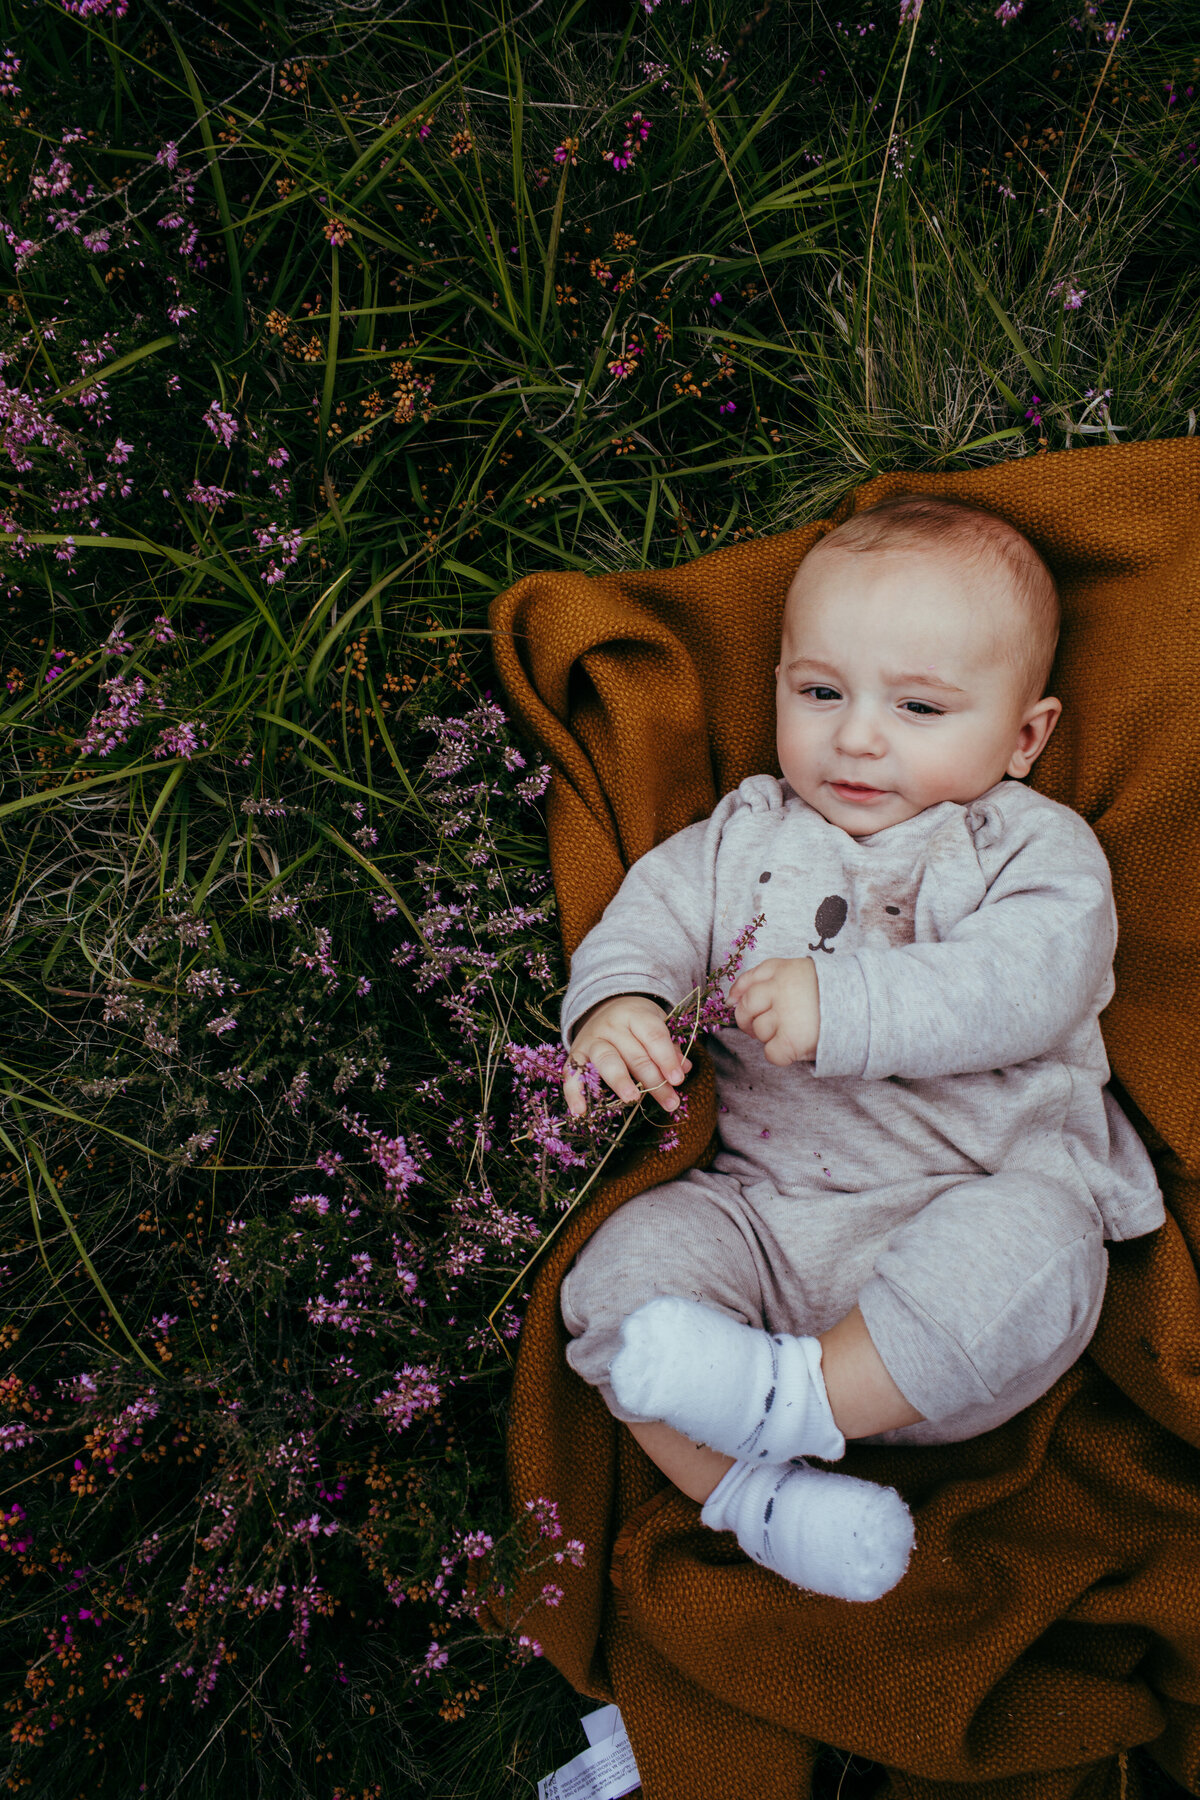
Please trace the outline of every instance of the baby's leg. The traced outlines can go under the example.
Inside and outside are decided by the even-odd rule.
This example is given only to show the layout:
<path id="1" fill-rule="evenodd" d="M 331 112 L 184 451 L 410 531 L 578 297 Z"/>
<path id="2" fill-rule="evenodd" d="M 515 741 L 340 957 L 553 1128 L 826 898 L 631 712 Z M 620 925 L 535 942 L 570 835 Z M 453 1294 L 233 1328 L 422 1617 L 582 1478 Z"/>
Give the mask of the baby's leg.
<path id="1" fill-rule="evenodd" d="M 597 1388 L 613 1416 L 627 1424 L 658 1422 L 661 1413 L 623 1404 L 612 1388 L 609 1370 L 620 1348 L 623 1323 L 647 1302 L 663 1296 L 680 1296 L 701 1302 L 737 1324 L 763 1325 L 762 1246 L 757 1243 L 737 1183 L 728 1177 L 700 1171 L 700 1179 L 666 1182 L 628 1200 L 599 1227 L 581 1250 L 560 1286 L 560 1308 L 571 1339 L 565 1352 L 568 1365 L 584 1380 Z"/>
<path id="2" fill-rule="evenodd" d="M 837 1460 L 846 1447 L 829 1411 L 820 1369 L 820 1347 L 815 1339 L 769 1335 L 765 1330 L 768 1290 L 777 1305 L 781 1271 L 765 1269 L 769 1251 L 735 1180 L 706 1173 L 704 1179 L 669 1182 L 633 1198 L 609 1218 L 583 1248 L 561 1286 L 561 1313 L 574 1340 L 565 1351 L 569 1365 L 599 1389 L 613 1415 L 629 1424 L 664 1422 L 693 1443 L 700 1442 L 728 1457 L 774 1462 L 805 1453 Z"/>
<path id="3" fill-rule="evenodd" d="M 762 1330 L 764 1288 L 778 1285 L 764 1263 L 764 1250 L 736 1183 L 709 1175 L 704 1182 L 670 1182 L 628 1201 L 589 1240 L 562 1284 L 560 1308 L 573 1340 L 566 1350 L 569 1364 L 600 1391 L 613 1415 L 630 1425 L 649 1456 L 693 1499 L 707 1501 L 701 1520 L 715 1529 L 731 1529 L 748 1555 L 801 1587 L 854 1600 L 875 1599 L 900 1579 L 914 1539 L 911 1518 L 895 1491 L 768 1457 L 735 1464 L 671 1430 L 654 1404 L 646 1412 L 637 1380 L 620 1396 L 612 1379 L 612 1365 L 642 1308 L 682 1308 L 690 1322 L 736 1334 L 748 1352 L 740 1377 L 722 1347 L 705 1357 L 702 1389 L 711 1391 L 719 1373 L 731 1432 L 761 1450 L 762 1424 L 783 1384 L 770 1378 L 773 1363 L 796 1375 L 793 1417 L 803 1402 L 816 1419 L 807 1453 L 833 1459 L 844 1452 L 844 1439 L 831 1418 L 820 1375 L 820 1347 L 815 1340 L 770 1336 Z M 675 1374 L 695 1364 L 694 1332 L 667 1339 L 665 1359 Z"/>
<path id="4" fill-rule="evenodd" d="M 611 1364 L 611 1386 L 624 1405 L 660 1418 L 680 1432 L 737 1459 L 778 1462 L 809 1454 L 836 1461 L 844 1454 L 846 1437 L 866 1436 L 919 1421 L 923 1417 L 900 1392 L 879 1355 L 857 1307 L 821 1337 L 771 1333 L 741 1325 L 701 1303 L 681 1298 L 662 1298 L 647 1303 L 622 1324 L 620 1349 Z"/>
<path id="5" fill-rule="evenodd" d="M 1083 1187 L 1032 1172 L 1012 1171 L 967 1181 L 943 1192 L 891 1236 L 858 1296 L 862 1316 L 890 1373 L 922 1414 L 921 1422 L 876 1434 L 889 1442 L 936 1443 L 964 1441 L 998 1427 L 1041 1397 L 1082 1356 L 1096 1328 L 1103 1300 L 1108 1262 L 1100 1214 Z"/>

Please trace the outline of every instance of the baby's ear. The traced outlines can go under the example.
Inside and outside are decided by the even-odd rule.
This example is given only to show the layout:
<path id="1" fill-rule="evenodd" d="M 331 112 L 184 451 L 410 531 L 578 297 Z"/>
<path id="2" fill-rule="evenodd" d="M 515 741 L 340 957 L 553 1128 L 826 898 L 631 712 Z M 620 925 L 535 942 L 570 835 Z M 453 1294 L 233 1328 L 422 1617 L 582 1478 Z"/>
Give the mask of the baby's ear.
<path id="1" fill-rule="evenodd" d="M 1017 749 L 1006 772 L 1019 779 L 1027 774 L 1041 753 L 1063 710 L 1061 701 L 1054 697 L 1046 696 L 1030 709 L 1020 731 Z"/>

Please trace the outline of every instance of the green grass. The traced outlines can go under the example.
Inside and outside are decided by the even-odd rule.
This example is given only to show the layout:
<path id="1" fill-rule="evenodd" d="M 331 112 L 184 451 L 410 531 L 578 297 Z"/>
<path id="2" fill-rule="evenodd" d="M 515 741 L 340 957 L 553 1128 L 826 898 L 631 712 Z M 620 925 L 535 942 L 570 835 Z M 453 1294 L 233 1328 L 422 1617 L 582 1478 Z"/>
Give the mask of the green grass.
<path id="1" fill-rule="evenodd" d="M 10 1790 L 111 1795 L 518 1796 L 581 1748 L 583 1699 L 510 1637 L 487 1640 L 429 1596 L 454 1531 L 487 1531 L 499 1562 L 522 1551 L 504 1516 L 503 1435 L 509 1367 L 485 1320 L 603 1150 L 557 1173 L 542 1155 L 505 1046 L 554 1045 L 564 979 L 536 781 L 522 793 L 511 732 L 485 737 L 459 776 L 431 769 L 435 732 L 494 696 L 487 603 L 528 569 L 658 567 L 823 515 L 849 486 L 886 469 L 964 468 L 1048 449 L 1194 433 L 1200 396 L 1197 61 L 1187 13 L 1149 5 L 1114 45 L 1107 16 L 1032 4 L 1008 27 L 986 5 L 927 2 L 914 34 L 890 8 L 738 7 L 720 0 L 559 0 L 531 6 L 250 8 L 145 11 L 9 7 L 5 43 L 22 61 L 0 130 L 10 241 L 0 245 L 0 334 L 12 455 L 0 457 L 7 537 L 3 717 L 0 1170 L 9 1197 L 0 1247 L 13 1424 L 35 1433 L 6 1454 L 5 1665 Z M 438 1375 L 441 1396 L 389 1431 L 371 1408 L 406 1360 Z M 375 1338 L 310 1317 L 368 1253 Z M 817 1788 L 860 1800 L 878 1778 L 862 1761 L 825 1753 Z M 281 1613 L 214 1599 L 218 1571 L 288 1590 Z M 295 1590 L 312 1577 L 332 1607 L 295 1646 Z M 88 735 L 92 720 L 140 682 L 140 723 Z M 387 1179 L 367 1131 L 417 1157 L 417 1173 Z M 153 1386 L 157 1412 L 122 1441 L 115 1420 Z M 320 1468 L 292 1469 L 282 1447 L 309 1431 Z M 306 1540 L 282 1533 L 313 1511 L 338 1531 Z M 332 1204 L 319 1221 L 290 1203 L 324 1186 Z M 418 1307 L 394 1267 L 398 1238 L 416 1275 Z M 98 1393 L 71 1400 L 56 1385 L 91 1374 Z M 450 1661 L 417 1681 L 431 1639 Z M 94 1612 L 62 1639 L 63 1610 Z"/>

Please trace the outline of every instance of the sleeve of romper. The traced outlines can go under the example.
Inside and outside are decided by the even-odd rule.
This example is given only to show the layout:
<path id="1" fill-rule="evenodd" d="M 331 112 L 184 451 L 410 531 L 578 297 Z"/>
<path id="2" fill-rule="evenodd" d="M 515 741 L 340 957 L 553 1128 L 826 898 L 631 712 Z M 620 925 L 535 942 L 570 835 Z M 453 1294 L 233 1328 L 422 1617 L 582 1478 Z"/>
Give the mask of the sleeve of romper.
<path id="1" fill-rule="evenodd" d="M 571 960 L 570 979 L 562 1002 L 561 1025 L 564 1047 L 570 1050 L 572 1033 L 580 1017 L 603 999 L 622 994 L 643 994 L 661 1001 L 670 1010 L 707 978 L 714 916 L 716 860 L 722 834 L 731 815 L 744 802 L 736 789 L 723 798 L 709 818 L 684 828 L 636 860 L 598 922 L 579 943 Z"/>
<path id="2" fill-rule="evenodd" d="M 926 1077 L 984 1071 L 1014 1065 L 1046 1053 L 1110 1000 L 1117 925 L 1108 861 L 1090 826 L 1064 806 L 1022 805 L 990 851 L 979 850 L 980 868 L 988 885 L 983 901 L 940 941 L 853 952 L 838 958 L 817 960 L 821 1020 L 813 1074 L 874 1079 Z"/>

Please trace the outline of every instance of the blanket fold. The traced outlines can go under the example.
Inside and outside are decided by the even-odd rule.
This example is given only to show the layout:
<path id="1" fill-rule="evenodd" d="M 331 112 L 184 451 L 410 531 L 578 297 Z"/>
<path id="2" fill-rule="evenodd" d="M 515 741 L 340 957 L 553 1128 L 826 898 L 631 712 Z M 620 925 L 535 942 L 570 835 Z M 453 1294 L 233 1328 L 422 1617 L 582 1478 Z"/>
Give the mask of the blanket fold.
<path id="1" fill-rule="evenodd" d="M 538 1495 L 558 1501 L 564 1533 L 585 1540 L 585 1567 L 560 1569 L 561 1606 L 535 1609 L 525 1627 L 579 1692 L 621 1704 L 649 1800 L 794 1800 L 809 1793 L 814 1757 L 822 1743 L 871 1759 L 888 1771 L 880 1800 L 1138 1800 L 1140 1782 L 1128 1748 L 1142 1744 L 1183 1787 L 1200 1792 L 1200 939 L 1195 927 L 1200 861 L 1197 599 L 1200 589 L 1200 440 L 1079 449 L 956 474 L 886 474 L 848 495 L 830 520 L 716 551 L 666 572 L 529 575 L 491 603 L 495 666 L 515 728 L 553 764 L 547 815 L 552 870 L 568 959 L 643 852 L 709 812 L 747 774 L 779 771 L 774 752 L 773 675 L 784 596 L 801 556 L 834 522 L 898 489 L 954 494 L 1005 515 L 1035 542 L 1061 584 L 1065 628 L 1050 686 L 1065 712 L 1029 783 L 1087 818 L 1110 858 L 1120 930 L 1114 999 L 1101 1019 L 1117 1097 L 1153 1155 L 1170 1216 L 1153 1235 L 1112 1245 L 1104 1312 L 1087 1354 L 1031 1408 L 984 1437 L 949 1447 L 850 1444 L 839 1470 L 898 1488 L 913 1511 L 918 1539 L 906 1577 L 878 1602 L 862 1606 L 802 1592 L 747 1560 L 730 1534 L 711 1532 L 565 1362 L 558 1285 L 582 1243 L 623 1200 L 711 1159 L 717 1146 L 711 1063 L 698 1043 L 676 1149 L 642 1151 L 613 1172 L 570 1219 L 538 1265 L 522 1327 L 510 1409 L 508 1459 L 513 1512 Z"/>

